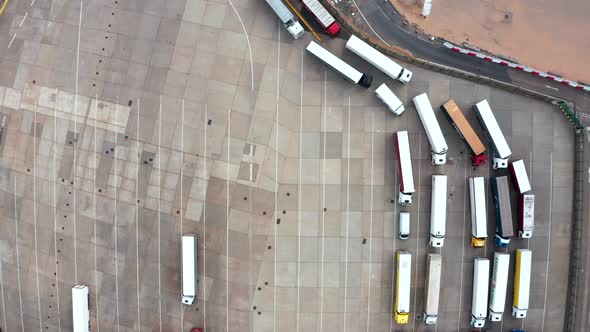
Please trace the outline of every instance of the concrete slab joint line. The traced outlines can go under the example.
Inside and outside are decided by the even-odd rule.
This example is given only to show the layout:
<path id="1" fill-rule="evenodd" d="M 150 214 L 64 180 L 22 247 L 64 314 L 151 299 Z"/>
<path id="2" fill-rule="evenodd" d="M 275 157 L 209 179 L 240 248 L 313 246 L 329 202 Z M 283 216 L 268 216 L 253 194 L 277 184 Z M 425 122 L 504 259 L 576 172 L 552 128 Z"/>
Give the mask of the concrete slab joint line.
<path id="1" fill-rule="evenodd" d="M 444 42 L 443 45 L 447 48 L 457 53 L 463 54 L 482 59 L 482 60 L 498 64 L 518 70 L 530 73 L 533 75 L 543 77 L 549 80 L 558 82 L 571 87 L 585 91 L 590 91 L 590 86 L 585 85 L 550 74 L 533 68 L 527 67 L 517 63 L 508 61 L 501 58 L 478 52 L 457 46 L 449 42 Z"/>

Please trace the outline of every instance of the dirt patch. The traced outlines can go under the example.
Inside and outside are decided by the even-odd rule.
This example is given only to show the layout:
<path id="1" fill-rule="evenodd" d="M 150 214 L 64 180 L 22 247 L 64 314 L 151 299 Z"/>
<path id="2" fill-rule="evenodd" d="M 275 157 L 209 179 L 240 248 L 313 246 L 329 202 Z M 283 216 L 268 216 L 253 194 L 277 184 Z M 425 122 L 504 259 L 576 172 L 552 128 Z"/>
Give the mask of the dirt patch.
<path id="1" fill-rule="evenodd" d="M 421 18 L 422 0 L 390 0 L 399 12 L 412 23 L 418 24 L 426 33 L 441 37 L 459 44 L 466 42 L 493 53 L 510 56 L 522 64 L 541 70 L 563 75 L 569 79 L 590 82 L 590 66 L 586 63 L 590 52 L 590 39 L 588 35 L 590 24 L 588 17 L 590 10 L 590 0 L 566 0 L 562 1 L 544 0 L 524 0 L 516 1 L 508 0 L 482 1 L 464 0 L 432 0 L 432 12 L 428 18 Z"/>

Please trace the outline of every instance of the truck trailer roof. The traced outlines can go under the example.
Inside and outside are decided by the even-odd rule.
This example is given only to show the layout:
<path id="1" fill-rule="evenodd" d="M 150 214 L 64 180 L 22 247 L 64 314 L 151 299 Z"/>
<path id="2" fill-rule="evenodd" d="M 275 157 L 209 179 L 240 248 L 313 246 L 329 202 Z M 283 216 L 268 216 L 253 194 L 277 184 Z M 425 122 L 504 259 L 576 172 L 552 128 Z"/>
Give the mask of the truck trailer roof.
<path id="1" fill-rule="evenodd" d="M 442 259 L 440 254 L 427 254 L 427 265 L 425 285 L 424 314 L 424 320 L 426 324 L 435 324 L 437 319 L 439 309 L 439 300 L 442 264 Z"/>
<path id="2" fill-rule="evenodd" d="M 286 6 L 281 0 L 266 0 L 267 3 L 273 10 L 280 19 L 282 23 L 286 23 L 293 19 L 294 19 L 294 15 Z"/>
<path id="3" fill-rule="evenodd" d="M 510 255 L 506 253 L 495 252 L 493 262 L 492 275 L 489 306 L 489 319 L 492 321 L 499 321 L 502 319 L 502 315 L 504 311 L 507 289 Z"/>
<path id="4" fill-rule="evenodd" d="M 449 149 L 433 109 L 426 93 L 423 93 L 414 97 L 413 101 L 430 143 L 432 151 L 437 154 L 443 154 Z"/>
<path id="5" fill-rule="evenodd" d="M 409 142 L 408 133 L 407 131 L 400 131 L 395 133 L 395 137 L 396 149 L 398 160 L 398 168 L 400 183 L 400 191 L 404 193 L 414 193 L 415 191 L 411 158 Z"/>
<path id="6" fill-rule="evenodd" d="M 395 62 L 359 38 L 353 35 L 352 34 L 345 46 L 348 49 L 383 72 L 391 78 L 395 79 L 403 83 L 408 83 L 412 77 L 412 73 Z"/>
<path id="7" fill-rule="evenodd" d="M 334 18 L 325 8 L 318 0 L 303 0 L 303 4 L 310 10 L 322 25 L 325 28 L 327 28 L 335 22 Z"/>
<path id="8" fill-rule="evenodd" d="M 363 73 L 362 73 L 351 66 L 344 61 L 313 41 L 311 41 L 306 48 L 306 50 L 321 60 L 326 64 L 331 67 L 342 75 L 355 83 L 359 82 L 363 76 Z"/>
<path id="9" fill-rule="evenodd" d="M 483 128 L 487 133 L 494 147 L 495 151 L 501 159 L 507 158 L 511 155 L 511 151 L 509 147 L 505 137 L 501 130 L 495 117 L 486 99 L 479 102 L 475 105 L 475 109 L 477 113 Z"/>
<path id="10" fill-rule="evenodd" d="M 502 176 L 498 177 L 492 177 L 492 191 L 493 191 L 497 231 L 503 237 L 510 237 L 514 235 L 512 216 L 508 184 L 508 180 L 506 176 Z"/>
<path id="11" fill-rule="evenodd" d="M 469 147 L 473 154 L 480 155 L 484 153 L 486 149 L 479 137 L 475 132 L 473 128 L 452 98 L 445 103 L 440 107 L 445 113 L 456 129 Z"/>

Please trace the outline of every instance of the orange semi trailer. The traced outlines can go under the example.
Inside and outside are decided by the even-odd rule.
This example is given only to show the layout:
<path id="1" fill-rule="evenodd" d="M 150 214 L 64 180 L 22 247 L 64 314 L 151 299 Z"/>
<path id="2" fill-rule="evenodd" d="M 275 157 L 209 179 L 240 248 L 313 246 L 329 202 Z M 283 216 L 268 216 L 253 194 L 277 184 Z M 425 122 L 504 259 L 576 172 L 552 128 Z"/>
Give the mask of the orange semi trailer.
<path id="1" fill-rule="evenodd" d="M 472 165 L 475 166 L 480 166 L 485 164 L 487 160 L 485 153 L 486 149 L 482 142 L 477 135 L 474 130 L 452 98 L 440 107 L 446 117 L 457 131 L 472 153 L 471 157 Z"/>

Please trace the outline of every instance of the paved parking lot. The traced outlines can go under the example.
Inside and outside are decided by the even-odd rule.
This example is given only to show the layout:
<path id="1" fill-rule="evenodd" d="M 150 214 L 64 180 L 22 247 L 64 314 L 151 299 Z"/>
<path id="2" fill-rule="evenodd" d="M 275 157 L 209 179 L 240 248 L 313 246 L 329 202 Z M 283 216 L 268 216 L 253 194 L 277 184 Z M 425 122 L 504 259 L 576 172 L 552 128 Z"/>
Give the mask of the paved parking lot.
<path id="1" fill-rule="evenodd" d="M 327 40 L 324 45 L 354 66 L 375 76 L 372 88 L 366 90 L 342 79 L 303 51 L 312 35 L 294 41 L 263 2 L 251 0 L 234 2 L 196 1 L 85 1 L 81 15 L 79 3 L 10 3 L 0 25 L 0 90 L 2 130 L 0 146 L 0 233 L 2 304 L 1 327 L 6 330 L 71 330 L 71 287 L 82 282 L 90 287 L 92 330 L 140 330 L 185 331 L 194 326 L 206 326 L 208 331 L 364 331 L 427 330 L 421 321 L 426 253 L 436 251 L 428 246 L 431 174 L 448 174 L 447 236 L 443 250 L 442 286 L 438 330 L 469 330 L 473 257 L 494 255 L 491 237 L 485 249 L 471 249 L 467 176 L 505 174 L 486 167 L 471 168 L 465 146 L 437 109 L 437 114 L 450 149 L 447 166 L 431 166 L 428 141 L 410 98 L 427 91 L 434 108 L 453 97 L 479 133 L 483 134 L 470 107 L 484 98 L 489 101 L 513 151 L 513 159 L 524 159 L 537 199 L 535 232 L 531 241 L 513 240 L 508 252 L 527 247 L 533 250 L 533 278 L 528 318 L 522 321 L 511 319 L 512 279 L 503 324 L 487 324 L 491 331 L 524 326 L 528 330 L 562 330 L 567 283 L 573 174 L 572 128 L 551 105 L 410 66 L 415 75 L 407 87 L 392 81 L 344 49 L 344 40 Z M 393 253 L 402 248 L 413 253 L 412 313 L 407 327 L 392 323 Z M 180 306 L 180 234 L 199 234 L 199 299 L 193 306 Z M 417 191 L 412 206 L 402 208 L 396 204 L 398 180 L 392 133 L 408 129 Z M 407 111 L 397 119 L 382 106 L 372 91 L 385 81 L 405 103 Z M 405 208 L 412 213 L 412 236 L 404 242 L 397 238 L 397 215 Z M 488 199 L 490 222 L 493 216 L 492 201 Z M 487 233 L 494 234 L 491 221 Z"/>

